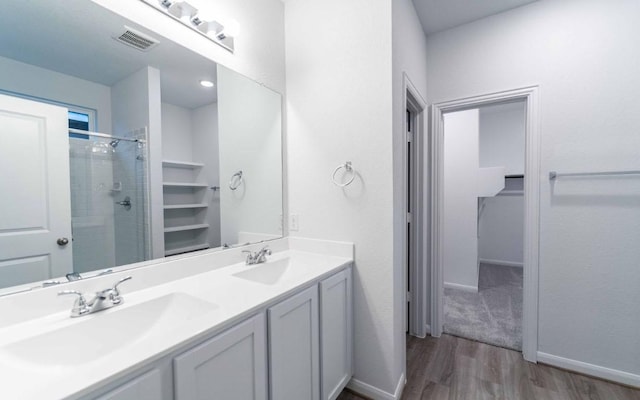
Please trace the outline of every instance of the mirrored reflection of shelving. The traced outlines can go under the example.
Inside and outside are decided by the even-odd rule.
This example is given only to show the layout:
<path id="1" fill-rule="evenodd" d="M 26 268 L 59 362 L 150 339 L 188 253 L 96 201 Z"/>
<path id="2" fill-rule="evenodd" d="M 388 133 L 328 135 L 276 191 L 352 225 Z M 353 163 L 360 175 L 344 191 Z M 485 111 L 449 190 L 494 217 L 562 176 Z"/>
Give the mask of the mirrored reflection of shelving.
<path id="1" fill-rule="evenodd" d="M 209 225 L 206 221 L 206 215 L 208 206 L 205 195 L 209 185 L 205 182 L 200 181 L 200 170 L 204 167 L 203 163 L 187 161 L 163 160 L 163 182 L 165 250 L 165 257 L 209 248 L 210 246 L 207 240 Z"/>

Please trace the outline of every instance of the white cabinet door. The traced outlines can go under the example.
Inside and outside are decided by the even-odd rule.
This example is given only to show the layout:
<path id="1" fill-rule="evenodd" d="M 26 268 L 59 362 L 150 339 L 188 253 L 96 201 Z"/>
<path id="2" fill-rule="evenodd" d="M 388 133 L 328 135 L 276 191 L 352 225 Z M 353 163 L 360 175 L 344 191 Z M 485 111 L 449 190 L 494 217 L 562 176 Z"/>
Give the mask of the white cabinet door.
<path id="1" fill-rule="evenodd" d="M 352 374 L 352 343 L 353 339 L 352 332 L 352 290 L 351 267 L 325 280 L 320 283 L 320 341 L 322 365 L 321 378 L 322 400 L 335 400 L 351 378 Z"/>
<path id="2" fill-rule="evenodd" d="M 320 395 L 319 378 L 319 340 L 318 293 L 316 285 L 268 309 L 269 319 L 270 381 L 270 399 L 275 400 L 318 400 Z"/>
<path id="3" fill-rule="evenodd" d="M 220 400 L 224 399 L 243 400 L 267 400 L 267 392 L 266 330 L 264 314 L 260 314 L 226 331 L 182 354 L 174 359 L 174 374 L 175 396 L 176 400 Z"/>
<path id="4" fill-rule="evenodd" d="M 95 399 L 98 400 L 157 400 L 162 398 L 162 390 L 161 373 L 157 368 L 148 372 Z"/>
<path id="5" fill-rule="evenodd" d="M 0 287 L 6 287 L 64 275 L 72 270 L 70 186 L 67 109 L 55 106 L 5 95 L 0 95 L 0 195 L 0 209 L 2 213 L 0 220 Z M 67 245 L 58 245 L 57 240 L 64 238 L 68 240 Z"/>

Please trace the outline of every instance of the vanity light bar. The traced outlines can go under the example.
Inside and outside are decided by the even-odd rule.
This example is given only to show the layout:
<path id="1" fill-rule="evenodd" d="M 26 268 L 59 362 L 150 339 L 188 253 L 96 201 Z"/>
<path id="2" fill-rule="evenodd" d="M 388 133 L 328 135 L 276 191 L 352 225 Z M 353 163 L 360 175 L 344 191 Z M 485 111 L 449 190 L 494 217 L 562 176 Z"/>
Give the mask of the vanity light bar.
<path id="1" fill-rule="evenodd" d="M 187 27 L 212 41 L 218 45 L 233 53 L 234 51 L 234 36 L 237 36 L 238 24 L 234 21 L 225 22 L 225 25 L 215 20 L 206 17 L 202 11 L 185 1 L 163 0 L 139 0 L 177 21 Z"/>

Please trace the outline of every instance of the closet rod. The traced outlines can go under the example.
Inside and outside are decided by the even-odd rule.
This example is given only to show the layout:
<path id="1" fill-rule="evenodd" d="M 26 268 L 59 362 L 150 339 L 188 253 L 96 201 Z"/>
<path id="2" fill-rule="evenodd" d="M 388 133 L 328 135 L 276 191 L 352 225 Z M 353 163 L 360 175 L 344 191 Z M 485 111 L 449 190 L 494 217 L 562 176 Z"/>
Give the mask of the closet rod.
<path id="1" fill-rule="evenodd" d="M 568 173 L 559 173 L 555 171 L 549 171 L 549 179 L 554 180 L 561 177 L 573 177 L 596 176 L 606 176 L 629 175 L 640 175 L 640 170 L 626 170 L 622 171 L 610 171 L 590 172 Z"/>
<path id="2" fill-rule="evenodd" d="M 509 179 L 524 178 L 524 175 L 522 174 L 514 174 L 512 175 L 505 175 L 505 178 Z"/>
<path id="3" fill-rule="evenodd" d="M 91 136 L 117 140 L 128 141 L 138 143 L 146 143 L 146 140 L 142 139 L 129 138 L 116 136 L 108 134 L 91 131 L 88 131 L 71 128 L 68 128 L 68 131 L 71 133 Z"/>

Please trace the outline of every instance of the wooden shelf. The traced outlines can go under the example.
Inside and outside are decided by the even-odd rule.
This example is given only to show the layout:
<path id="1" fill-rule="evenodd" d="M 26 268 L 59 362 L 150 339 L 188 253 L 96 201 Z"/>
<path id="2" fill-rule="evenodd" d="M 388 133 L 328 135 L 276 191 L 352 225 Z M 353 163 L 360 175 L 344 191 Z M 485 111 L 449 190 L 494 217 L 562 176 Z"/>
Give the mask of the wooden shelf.
<path id="1" fill-rule="evenodd" d="M 184 231 L 195 230 L 204 229 L 208 229 L 210 225 L 206 224 L 196 224 L 192 225 L 188 225 L 173 227 L 165 228 L 163 232 L 167 233 Z"/>
<path id="2" fill-rule="evenodd" d="M 181 187 L 190 188 L 188 187 L 197 188 L 204 188 L 208 187 L 208 184 L 204 183 L 200 183 L 180 182 L 163 182 L 163 186 L 168 187 Z"/>
<path id="3" fill-rule="evenodd" d="M 187 209 L 208 208 L 208 205 L 203 203 L 198 203 L 200 204 L 186 204 L 168 205 L 164 205 L 164 209 L 166 210 Z"/>
<path id="4" fill-rule="evenodd" d="M 177 168 L 190 169 L 196 169 L 204 167 L 203 163 L 188 162 L 172 160 L 163 160 L 162 163 L 163 167 Z"/>
<path id="5" fill-rule="evenodd" d="M 201 250 L 210 248 L 209 244 L 205 243 L 204 244 L 200 244 L 182 247 L 173 249 L 169 249 L 165 250 L 165 256 L 169 256 L 174 255 L 185 253 L 193 251 Z"/>

